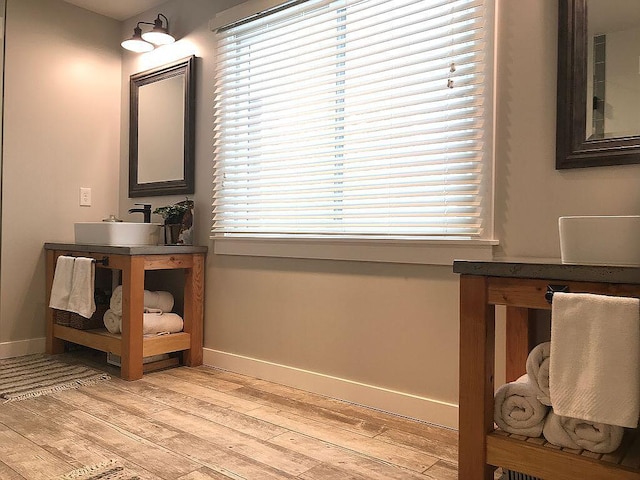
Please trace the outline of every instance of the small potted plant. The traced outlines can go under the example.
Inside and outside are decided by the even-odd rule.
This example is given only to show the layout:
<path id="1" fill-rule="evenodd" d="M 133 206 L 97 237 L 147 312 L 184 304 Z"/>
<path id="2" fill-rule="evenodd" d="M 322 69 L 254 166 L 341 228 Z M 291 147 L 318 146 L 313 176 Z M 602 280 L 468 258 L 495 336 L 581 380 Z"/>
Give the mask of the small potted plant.
<path id="1" fill-rule="evenodd" d="M 193 206 L 194 208 L 194 201 L 187 199 L 172 205 L 168 205 L 156 208 L 153 213 L 162 216 L 164 220 L 165 232 L 165 244 L 183 244 L 188 245 L 192 244 Z"/>

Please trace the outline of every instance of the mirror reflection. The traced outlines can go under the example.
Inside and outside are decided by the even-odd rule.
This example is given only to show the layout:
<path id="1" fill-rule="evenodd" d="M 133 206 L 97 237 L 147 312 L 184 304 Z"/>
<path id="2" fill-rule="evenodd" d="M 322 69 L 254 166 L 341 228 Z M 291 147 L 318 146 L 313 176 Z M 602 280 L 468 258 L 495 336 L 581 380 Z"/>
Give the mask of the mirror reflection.
<path id="1" fill-rule="evenodd" d="M 130 77 L 129 197 L 194 193 L 194 123 L 195 117 L 194 56 L 158 68 L 135 74 Z"/>
<path id="2" fill-rule="evenodd" d="M 138 94 L 138 183 L 146 183 L 184 179 L 184 172 L 182 158 L 184 146 L 184 80 L 183 76 L 175 76 L 140 87 Z"/>
<path id="3" fill-rule="evenodd" d="M 587 0 L 587 51 L 586 140 L 607 139 L 640 135 L 640 2 L 625 0 Z"/>
<path id="4" fill-rule="evenodd" d="M 639 52 L 635 52 L 636 41 L 613 52 L 610 47 L 619 42 L 612 40 L 596 46 L 593 39 L 615 32 L 632 29 L 636 27 L 621 27 L 621 19 L 639 18 L 628 7 L 640 7 L 640 2 L 623 0 L 558 0 L 558 65 L 556 143 L 556 168 L 561 169 L 633 164 L 640 163 L 640 128 L 635 113 L 640 111 L 636 89 L 636 77 L 627 73 L 633 71 L 640 76 L 640 65 Z M 612 68 L 617 62 L 619 57 L 626 68 L 623 82 Z M 604 90 L 593 82 L 593 78 L 604 79 Z M 598 59 L 606 58 L 604 62 L 594 62 L 598 48 Z M 590 43 L 593 53 L 590 59 L 588 53 Z M 614 14 L 617 21 L 607 19 Z M 588 20 L 588 15 L 593 18 L 594 25 Z"/>

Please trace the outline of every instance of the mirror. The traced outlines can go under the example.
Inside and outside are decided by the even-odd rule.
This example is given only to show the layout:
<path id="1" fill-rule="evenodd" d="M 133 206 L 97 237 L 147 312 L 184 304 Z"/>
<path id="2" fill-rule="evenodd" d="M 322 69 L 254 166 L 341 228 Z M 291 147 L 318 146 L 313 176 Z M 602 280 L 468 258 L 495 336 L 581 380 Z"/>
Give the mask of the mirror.
<path id="1" fill-rule="evenodd" d="M 195 109 L 195 79 L 194 70 L 195 56 L 191 57 L 154 69 L 131 75 L 130 80 L 130 127 L 129 150 L 129 197 L 135 197 L 194 193 L 194 131 Z"/>
<path id="2" fill-rule="evenodd" d="M 640 163 L 640 82 L 640 49 L 636 53 L 635 46 L 640 44 L 632 38 L 640 39 L 640 2 L 630 2 L 626 0 L 559 0 L 558 50 L 557 130 L 556 169 Z M 629 22 L 633 17 L 637 21 Z"/>

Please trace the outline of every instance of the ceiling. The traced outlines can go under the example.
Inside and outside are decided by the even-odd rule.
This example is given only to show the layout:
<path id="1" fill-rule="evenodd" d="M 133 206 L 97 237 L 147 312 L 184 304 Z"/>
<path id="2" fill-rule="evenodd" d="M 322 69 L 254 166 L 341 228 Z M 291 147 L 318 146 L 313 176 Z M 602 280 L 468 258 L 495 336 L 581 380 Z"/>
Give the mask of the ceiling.
<path id="1" fill-rule="evenodd" d="M 166 0 L 77 0 L 64 0 L 67 2 L 83 8 L 115 19 L 121 21 L 128 19 L 140 13 L 166 2 Z"/>

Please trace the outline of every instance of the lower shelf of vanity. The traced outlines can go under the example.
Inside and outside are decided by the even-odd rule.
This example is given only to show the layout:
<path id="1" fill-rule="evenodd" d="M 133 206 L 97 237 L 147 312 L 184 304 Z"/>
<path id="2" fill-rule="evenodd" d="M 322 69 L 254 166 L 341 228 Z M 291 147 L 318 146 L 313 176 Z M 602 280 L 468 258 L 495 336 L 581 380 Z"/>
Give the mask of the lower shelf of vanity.
<path id="1" fill-rule="evenodd" d="M 122 342 L 121 335 L 110 333 L 105 329 L 82 330 L 55 324 L 53 326 L 53 337 L 92 348 L 100 351 L 107 352 L 120 356 L 122 355 L 122 350 L 121 346 Z M 143 357 L 146 357 L 190 349 L 190 334 L 185 332 L 180 332 L 171 334 L 146 337 L 143 340 Z"/>
<path id="2" fill-rule="evenodd" d="M 627 429 L 625 433 L 622 445 L 612 454 L 598 454 L 584 450 L 562 449 L 547 442 L 541 437 L 536 438 L 513 435 L 497 430 L 487 435 L 487 463 L 544 479 L 573 480 L 580 478 L 595 478 L 603 480 L 638 480 L 640 476 L 640 433 L 636 430 Z"/>

